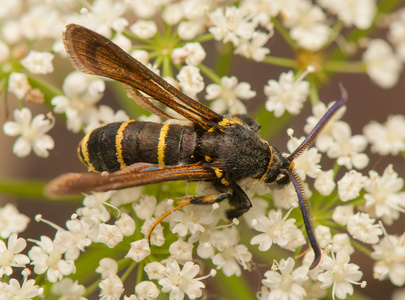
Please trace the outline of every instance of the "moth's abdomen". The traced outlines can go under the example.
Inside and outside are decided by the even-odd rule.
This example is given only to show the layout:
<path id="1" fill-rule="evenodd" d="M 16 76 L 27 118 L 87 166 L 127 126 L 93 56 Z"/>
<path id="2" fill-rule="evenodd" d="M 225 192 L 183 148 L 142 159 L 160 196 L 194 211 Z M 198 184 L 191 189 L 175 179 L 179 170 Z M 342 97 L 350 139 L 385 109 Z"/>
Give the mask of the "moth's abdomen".
<path id="1" fill-rule="evenodd" d="M 197 134 L 192 127 L 173 124 L 165 124 L 148 122 L 144 122 L 131 120 L 127 122 L 112 123 L 95 129 L 87 134 L 80 143 L 78 147 L 78 155 L 82 162 L 88 167 L 89 171 L 100 172 L 105 171 L 114 172 L 124 168 L 132 164 L 141 162 L 154 164 L 169 165 L 187 164 L 194 161 L 194 153 L 196 146 Z"/>

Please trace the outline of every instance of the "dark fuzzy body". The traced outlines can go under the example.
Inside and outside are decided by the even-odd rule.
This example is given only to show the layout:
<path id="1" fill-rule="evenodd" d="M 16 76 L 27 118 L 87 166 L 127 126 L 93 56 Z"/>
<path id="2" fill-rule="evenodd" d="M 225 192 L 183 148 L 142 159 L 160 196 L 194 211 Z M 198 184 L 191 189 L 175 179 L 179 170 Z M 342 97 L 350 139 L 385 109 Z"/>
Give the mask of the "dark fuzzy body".
<path id="1" fill-rule="evenodd" d="M 225 185 L 250 177 L 270 182 L 276 181 L 282 168 L 288 168 L 284 158 L 276 148 L 270 146 L 248 125 L 234 117 L 230 123 L 210 131 L 201 131 L 192 126 L 135 121 L 112 123 L 96 129 L 88 134 L 79 145 L 78 151 L 80 159 L 90 170 L 100 172 L 106 171 L 112 173 L 135 163 L 146 163 L 168 165 L 182 165 L 201 162 L 206 167 L 215 169 L 219 180 Z"/>

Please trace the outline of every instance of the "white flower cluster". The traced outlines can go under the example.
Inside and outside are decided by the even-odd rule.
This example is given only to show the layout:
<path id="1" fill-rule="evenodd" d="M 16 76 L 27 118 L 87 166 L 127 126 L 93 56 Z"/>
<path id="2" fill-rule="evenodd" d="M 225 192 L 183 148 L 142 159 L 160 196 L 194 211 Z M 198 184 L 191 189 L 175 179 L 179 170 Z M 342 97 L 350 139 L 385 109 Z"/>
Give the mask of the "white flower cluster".
<path id="1" fill-rule="evenodd" d="M 266 109 L 273 112 L 276 117 L 280 117 L 286 110 L 292 114 L 298 114 L 301 110 L 304 102 L 308 96 L 309 92 L 309 83 L 300 79 L 301 78 L 295 79 L 292 71 L 280 74 L 279 82 L 273 79 L 269 80 L 267 85 L 264 88 L 264 92 L 268 99 L 266 103 Z"/>

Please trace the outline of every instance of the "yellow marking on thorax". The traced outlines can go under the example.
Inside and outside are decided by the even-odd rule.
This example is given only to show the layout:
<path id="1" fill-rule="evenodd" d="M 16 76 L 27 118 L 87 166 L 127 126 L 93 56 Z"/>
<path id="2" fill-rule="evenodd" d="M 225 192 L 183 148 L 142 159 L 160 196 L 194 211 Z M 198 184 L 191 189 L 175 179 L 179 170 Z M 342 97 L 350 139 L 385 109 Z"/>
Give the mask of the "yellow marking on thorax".
<path id="1" fill-rule="evenodd" d="M 205 161 L 208 162 L 212 162 L 213 160 L 211 157 L 206 155 L 205 157 Z"/>
<path id="2" fill-rule="evenodd" d="M 221 169 L 214 167 L 213 169 L 217 177 L 217 178 L 221 178 L 223 175 L 223 171 Z"/>
<path id="3" fill-rule="evenodd" d="M 116 155 L 117 159 L 120 164 L 120 169 L 122 169 L 126 167 L 126 165 L 124 161 L 122 150 L 123 146 L 122 145 L 123 137 L 123 133 L 126 128 L 130 123 L 134 122 L 134 120 L 131 120 L 126 122 L 121 125 L 117 132 L 115 144 L 116 150 Z"/>
<path id="4" fill-rule="evenodd" d="M 229 186 L 230 184 L 231 183 L 224 178 L 222 178 L 221 181 L 222 184 L 226 186 Z"/>
<path id="5" fill-rule="evenodd" d="M 170 126 L 170 124 L 169 123 L 165 123 L 161 129 L 159 137 L 158 148 L 158 164 L 161 165 L 165 165 L 164 157 L 165 153 L 164 151 L 166 145 L 165 140 L 167 136 L 168 130 Z"/>
<path id="6" fill-rule="evenodd" d="M 88 167 L 88 171 L 97 172 L 93 165 L 90 161 L 88 147 L 88 141 L 93 130 L 86 134 L 86 135 L 82 140 L 80 145 L 82 154 L 83 154 L 83 158 L 82 162 Z M 79 157 L 81 157 L 80 154 L 79 152 Z"/>
<path id="7" fill-rule="evenodd" d="M 218 179 L 222 179 L 220 181 L 223 185 L 227 186 L 231 185 L 229 184 L 231 183 L 224 178 L 223 177 L 223 170 L 222 170 L 218 168 L 214 167 L 213 169 Z"/>
<path id="8" fill-rule="evenodd" d="M 209 129 L 208 132 L 215 132 L 219 130 L 223 131 L 222 130 L 219 126 L 227 126 L 233 124 L 242 124 L 242 122 L 239 118 L 232 116 L 225 116 L 219 123 L 218 121 L 218 126 L 214 126 Z"/>
<path id="9" fill-rule="evenodd" d="M 274 155 L 272 149 L 273 148 L 269 145 L 268 144 L 269 148 L 271 157 L 269 162 L 265 173 L 260 177 L 259 181 L 264 181 L 267 177 L 271 169 L 271 167 L 273 163 L 274 159 Z"/>
<path id="10" fill-rule="evenodd" d="M 225 126 L 232 124 L 242 124 L 242 121 L 238 118 L 233 116 L 229 116 L 224 118 L 218 123 L 218 125 Z"/>

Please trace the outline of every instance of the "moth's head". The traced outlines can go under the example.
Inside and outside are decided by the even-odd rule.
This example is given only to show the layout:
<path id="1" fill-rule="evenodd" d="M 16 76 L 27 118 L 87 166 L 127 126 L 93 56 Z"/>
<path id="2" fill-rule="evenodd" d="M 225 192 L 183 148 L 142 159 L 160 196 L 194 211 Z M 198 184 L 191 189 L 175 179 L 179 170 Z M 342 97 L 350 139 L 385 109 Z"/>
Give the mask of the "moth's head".
<path id="1" fill-rule="evenodd" d="M 295 164 L 287 159 L 283 162 L 282 166 L 284 166 L 279 170 L 281 171 L 277 178 L 275 182 L 280 185 L 282 186 L 286 185 L 291 182 L 291 177 L 288 175 L 291 174 Z"/>
<path id="2" fill-rule="evenodd" d="M 294 165 L 289 159 L 289 157 L 283 154 L 275 147 L 271 147 L 271 159 L 269 163 L 268 169 L 264 177 L 264 182 L 269 183 L 273 183 L 275 182 L 280 185 L 285 185 L 290 182 L 290 178 L 288 174 Z"/>

